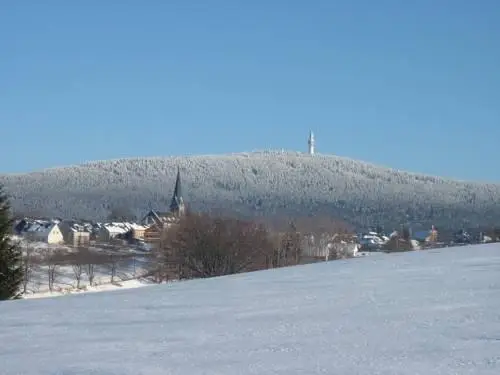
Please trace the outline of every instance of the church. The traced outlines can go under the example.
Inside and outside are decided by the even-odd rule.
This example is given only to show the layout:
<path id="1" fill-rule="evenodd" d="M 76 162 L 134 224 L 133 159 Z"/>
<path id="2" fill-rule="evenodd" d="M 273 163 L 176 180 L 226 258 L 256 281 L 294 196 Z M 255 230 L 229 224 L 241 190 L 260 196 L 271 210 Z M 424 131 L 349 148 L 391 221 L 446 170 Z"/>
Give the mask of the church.
<path id="1" fill-rule="evenodd" d="M 186 208 L 182 194 L 182 189 L 180 169 L 178 167 L 174 190 L 170 205 L 170 211 L 164 212 L 150 210 L 141 221 L 141 225 L 148 226 L 144 233 L 144 238 L 145 242 L 154 243 L 160 241 L 162 231 L 179 220 L 180 217 L 184 216 Z"/>

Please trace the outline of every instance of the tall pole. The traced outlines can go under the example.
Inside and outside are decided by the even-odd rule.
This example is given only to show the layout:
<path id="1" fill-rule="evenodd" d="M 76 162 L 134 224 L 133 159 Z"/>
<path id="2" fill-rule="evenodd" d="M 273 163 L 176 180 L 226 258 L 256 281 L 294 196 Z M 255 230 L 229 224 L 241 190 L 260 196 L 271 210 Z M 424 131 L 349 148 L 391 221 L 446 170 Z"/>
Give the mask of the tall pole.
<path id="1" fill-rule="evenodd" d="M 312 131 L 310 131 L 308 142 L 308 150 L 310 155 L 314 155 L 315 151 L 315 142 L 314 135 Z"/>

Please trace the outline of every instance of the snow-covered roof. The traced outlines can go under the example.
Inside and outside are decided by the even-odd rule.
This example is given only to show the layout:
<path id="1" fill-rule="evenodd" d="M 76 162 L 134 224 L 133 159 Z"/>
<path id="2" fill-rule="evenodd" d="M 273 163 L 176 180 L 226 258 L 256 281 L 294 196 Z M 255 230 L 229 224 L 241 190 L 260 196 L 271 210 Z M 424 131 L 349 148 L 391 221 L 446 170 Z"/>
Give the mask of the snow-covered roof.
<path id="1" fill-rule="evenodd" d="M 58 224 L 54 222 L 48 221 L 36 220 L 32 223 L 25 229 L 27 233 L 35 233 L 33 232 L 40 233 L 48 233 Z"/>
<path id="2" fill-rule="evenodd" d="M 148 226 L 136 224 L 137 223 L 131 223 L 131 228 L 134 230 L 138 230 L 138 231 L 147 229 L 148 227 Z"/>
<path id="3" fill-rule="evenodd" d="M 124 234 L 130 231 L 131 230 L 144 230 L 148 227 L 147 226 L 141 225 L 135 223 L 123 222 L 110 222 L 112 223 L 107 223 L 103 224 L 103 227 L 109 232 L 115 234 Z"/>
<path id="4" fill-rule="evenodd" d="M 90 231 L 87 231 L 89 230 L 79 228 L 71 227 L 70 230 L 71 231 L 75 233 L 89 234 L 90 236 Z"/>
<path id="5" fill-rule="evenodd" d="M 124 234 L 131 230 L 132 228 L 130 224 L 128 223 L 122 223 L 115 222 L 111 223 L 108 223 L 104 224 L 104 227 L 108 232 L 116 234 Z"/>

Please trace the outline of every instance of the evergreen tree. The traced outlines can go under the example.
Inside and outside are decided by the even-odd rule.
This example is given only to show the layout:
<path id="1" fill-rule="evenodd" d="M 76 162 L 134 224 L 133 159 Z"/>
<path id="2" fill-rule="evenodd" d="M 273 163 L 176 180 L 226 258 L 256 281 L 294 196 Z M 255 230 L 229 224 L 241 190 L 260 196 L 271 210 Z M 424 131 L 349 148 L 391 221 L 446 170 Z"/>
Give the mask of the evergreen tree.
<path id="1" fill-rule="evenodd" d="M 0 300 L 14 299 L 20 297 L 20 288 L 23 279 L 22 258 L 22 252 L 20 248 L 11 242 L 9 235 L 11 232 L 13 222 L 10 216 L 10 208 L 7 196 L 4 192 L 3 187 L 0 185 Z"/>

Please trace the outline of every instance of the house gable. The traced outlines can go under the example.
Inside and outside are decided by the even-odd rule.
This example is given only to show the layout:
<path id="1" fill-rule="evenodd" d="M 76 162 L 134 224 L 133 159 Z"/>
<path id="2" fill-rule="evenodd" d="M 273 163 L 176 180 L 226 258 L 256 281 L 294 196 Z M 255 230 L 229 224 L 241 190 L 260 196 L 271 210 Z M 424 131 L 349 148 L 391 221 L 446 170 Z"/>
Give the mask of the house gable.
<path id="1" fill-rule="evenodd" d="M 172 216 L 172 213 L 168 212 L 162 212 L 151 210 L 144 216 L 145 217 L 141 220 L 141 224 L 146 226 L 150 226 L 155 224 L 157 225 L 161 225 L 162 223 L 170 221 Z"/>

